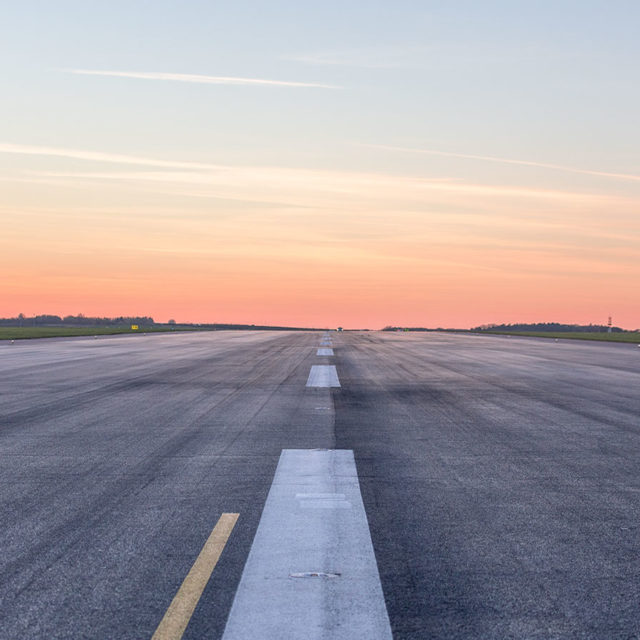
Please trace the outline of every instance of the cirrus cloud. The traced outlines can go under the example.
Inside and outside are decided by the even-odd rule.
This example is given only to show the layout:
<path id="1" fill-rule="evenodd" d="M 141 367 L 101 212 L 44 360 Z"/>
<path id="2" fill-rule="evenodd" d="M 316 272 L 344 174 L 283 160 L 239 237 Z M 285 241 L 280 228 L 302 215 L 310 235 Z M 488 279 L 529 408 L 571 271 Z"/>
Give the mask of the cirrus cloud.
<path id="1" fill-rule="evenodd" d="M 190 74 L 163 72 L 149 72 L 106 70 L 76 69 L 61 69 L 62 72 L 80 75 L 113 77 L 148 80 L 203 84 L 247 86 L 271 86 L 297 88 L 308 88 L 339 89 L 339 86 L 321 83 L 278 80 L 229 76 L 213 76 L 198 74 Z"/>

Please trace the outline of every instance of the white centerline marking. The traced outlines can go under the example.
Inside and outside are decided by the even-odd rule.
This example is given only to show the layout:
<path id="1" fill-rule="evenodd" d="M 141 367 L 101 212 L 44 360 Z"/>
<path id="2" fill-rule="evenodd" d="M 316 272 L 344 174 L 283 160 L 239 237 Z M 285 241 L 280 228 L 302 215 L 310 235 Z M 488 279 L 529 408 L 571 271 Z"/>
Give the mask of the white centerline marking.
<path id="1" fill-rule="evenodd" d="M 340 383 L 335 365 L 313 365 L 311 368 L 306 385 L 308 387 L 341 387 Z"/>
<path id="2" fill-rule="evenodd" d="M 334 356 L 334 353 L 332 348 L 321 348 L 317 349 L 317 356 Z"/>
<path id="3" fill-rule="evenodd" d="M 353 452 L 349 450 L 283 450 L 280 460 L 226 625 L 223 640 L 271 640 L 279 638 L 290 640 L 391 640 L 392 636 L 366 516 L 361 496 Z M 334 503 L 349 502 L 351 508 L 300 508 L 306 500 Z"/>

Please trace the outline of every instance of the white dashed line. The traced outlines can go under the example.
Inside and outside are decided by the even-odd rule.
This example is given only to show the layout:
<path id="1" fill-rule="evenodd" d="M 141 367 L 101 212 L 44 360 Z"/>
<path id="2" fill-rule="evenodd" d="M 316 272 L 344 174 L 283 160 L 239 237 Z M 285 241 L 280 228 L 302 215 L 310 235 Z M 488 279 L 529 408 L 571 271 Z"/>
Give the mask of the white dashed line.
<path id="1" fill-rule="evenodd" d="M 334 353 L 332 348 L 319 348 L 316 355 L 319 356 L 334 356 Z"/>
<path id="2" fill-rule="evenodd" d="M 361 496 L 353 452 L 349 450 L 283 450 L 279 463 L 227 622 L 223 640 L 272 640 L 278 638 L 290 640 L 391 640 L 392 636 L 366 516 Z"/>
<path id="3" fill-rule="evenodd" d="M 308 387 L 341 387 L 340 383 L 335 365 L 313 365 L 311 368 L 306 385 Z"/>

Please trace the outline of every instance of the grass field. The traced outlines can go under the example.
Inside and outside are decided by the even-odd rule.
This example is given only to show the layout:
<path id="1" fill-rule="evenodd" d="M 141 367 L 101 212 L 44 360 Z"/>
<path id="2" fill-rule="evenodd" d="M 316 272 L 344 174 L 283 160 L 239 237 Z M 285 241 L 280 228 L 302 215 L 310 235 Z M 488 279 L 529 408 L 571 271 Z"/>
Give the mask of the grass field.
<path id="1" fill-rule="evenodd" d="M 0 340 L 25 339 L 56 337 L 88 336 L 101 335 L 128 334 L 137 334 L 153 332 L 183 331 L 196 330 L 195 328 L 177 326 L 172 328 L 166 327 L 146 327 L 142 326 L 137 330 L 132 330 L 127 327 L 0 327 Z"/>
<path id="2" fill-rule="evenodd" d="M 613 333 L 595 332 L 506 332 L 482 331 L 481 335 L 508 335 L 534 337 L 549 338 L 587 340 L 597 341 L 616 342 L 635 343 L 640 344 L 640 332 Z"/>

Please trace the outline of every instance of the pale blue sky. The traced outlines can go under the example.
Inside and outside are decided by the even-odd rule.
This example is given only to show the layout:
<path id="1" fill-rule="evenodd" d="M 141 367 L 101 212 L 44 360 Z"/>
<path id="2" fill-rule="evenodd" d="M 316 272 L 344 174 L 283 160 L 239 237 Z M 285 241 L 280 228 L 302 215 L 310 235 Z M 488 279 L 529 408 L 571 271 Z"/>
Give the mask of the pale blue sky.
<path id="1" fill-rule="evenodd" d="M 365 150 L 358 143 L 421 147 L 626 172 L 638 171 L 640 83 L 636 81 L 639 52 L 640 2 L 620 2 L 222 2 L 40 1 L 4 2 L 0 48 L 5 99 L 0 106 L 4 141 L 206 159 L 217 162 L 251 162 L 411 171 L 438 166 L 492 177 L 497 166 Z M 177 73 L 276 79 L 339 85 L 341 90 L 219 86 L 71 75 L 60 69 L 83 69 Z M 538 173 L 500 167 L 508 176 L 540 178 Z"/>

